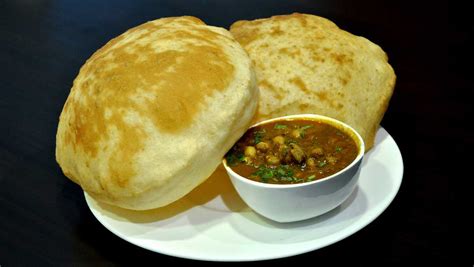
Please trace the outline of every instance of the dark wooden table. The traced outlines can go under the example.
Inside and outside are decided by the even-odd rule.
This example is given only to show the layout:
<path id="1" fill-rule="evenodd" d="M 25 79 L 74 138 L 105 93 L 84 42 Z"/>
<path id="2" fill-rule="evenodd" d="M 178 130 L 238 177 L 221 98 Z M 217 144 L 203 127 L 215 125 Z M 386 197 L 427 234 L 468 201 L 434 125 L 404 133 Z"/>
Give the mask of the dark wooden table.
<path id="1" fill-rule="evenodd" d="M 413 258 L 435 263 L 464 259 L 472 265 L 472 232 L 466 216 L 473 212 L 459 207 L 457 192 L 461 171 L 456 168 L 465 152 L 473 143 L 473 135 L 464 123 L 472 120 L 473 81 L 472 76 L 472 54 L 467 52 L 472 42 L 472 22 L 464 23 L 469 18 L 468 9 L 444 2 L 440 4 L 392 1 L 388 4 L 377 1 L 228 1 L 224 0 L 178 1 L 105 1 L 1 0 L 0 6 L 0 266 L 35 265 L 130 265 L 137 262 L 158 264 L 185 260 L 147 251 L 123 241 L 107 230 L 94 218 L 87 206 L 81 189 L 64 177 L 54 159 L 55 135 L 60 111 L 80 67 L 91 54 L 113 37 L 138 24 L 161 17 L 189 14 L 197 16 L 209 24 L 226 27 L 238 19 L 251 19 L 298 11 L 327 17 L 344 29 L 367 38 L 380 45 L 387 53 L 398 77 L 395 92 L 382 124 L 398 143 L 404 159 L 405 169 L 404 179 L 397 197 L 384 213 L 361 231 L 331 246 L 295 257 L 280 259 L 274 262 L 292 263 L 296 260 L 307 260 L 312 263 L 351 264 L 359 265 L 409 262 Z M 457 237 L 465 237 L 468 241 L 463 250 L 458 248 Z"/>

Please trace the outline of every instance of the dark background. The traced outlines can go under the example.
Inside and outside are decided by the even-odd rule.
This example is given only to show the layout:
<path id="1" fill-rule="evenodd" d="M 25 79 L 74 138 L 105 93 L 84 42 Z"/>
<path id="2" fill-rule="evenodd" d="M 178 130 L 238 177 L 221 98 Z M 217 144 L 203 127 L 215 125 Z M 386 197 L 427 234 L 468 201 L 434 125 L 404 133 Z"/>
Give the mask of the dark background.
<path id="1" fill-rule="evenodd" d="M 260 18 L 295 12 L 311 13 L 329 18 L 342 28 L 379 44 L 387 53 L 397 75 L 397 83 L 391 103 L 382 123 L 399 145 L 404 159 L 405 171 L 403 182 L 397 197 L 384 213 L 361 231 L 331 246 L 298 256 L 271 261 L 287 263 L 302 260 L 314 263 L 363 265 L 367 264 L 410 263 L 414 258 L 428 264 L 463 260 L 472 265 L 472 220 L 465 217 L 472 214 L 472 208 L 462 209 L 456 188 L 463 187 L 466 177 L 458 167 L 466 150 L 472 148 L 473 135 L 465 123 L 472 120 L 473 81 L 472 76 L 472 24 L 469 9 L 452 2 L 399 2 L 384 3 L 377 1 L 227 1 L 223 0 L 179 1 L 68 1 L 38 0 L 0 1 L 0 266 L 35 265 L 130 265 L 137 262 L 159 264 L 184 260 L 147 251 L 123 241 L 104 228 L 89 211 L 80 188 L 64 177 L 54 159 L 55 135 L 59 113 L 80 67 L 94 51 L 127 29 L 147 21 L 166 16 L 193 15 L 212 25 L 227 27 L 236 20 Z M 461 247 L 459 239 L 469 242 Z M 471 206 L 472 196 L 465 203 Z"/>

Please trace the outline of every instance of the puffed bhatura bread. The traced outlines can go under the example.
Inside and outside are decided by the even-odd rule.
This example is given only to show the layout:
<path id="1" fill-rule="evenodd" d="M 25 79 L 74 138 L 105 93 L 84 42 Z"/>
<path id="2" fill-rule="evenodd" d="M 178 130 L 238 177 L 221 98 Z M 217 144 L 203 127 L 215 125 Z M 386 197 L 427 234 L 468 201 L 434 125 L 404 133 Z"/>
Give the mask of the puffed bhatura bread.
<path id="1" fill-rule="evenodd" d="M 250 21 L 238 21 L 232 25 L 230 31 L 248 53 L 255 66 L 260 94 L 259 105 L 255 122 L 279 116 L 306 113 L 314 113 L 332 117 L 347 123 L 356 129 L 364 139 L 367 150 L 373 146 L 376 132 L 386 110 L 394 88 L 396 77 L 385 53 L 380 47 L 366 39 L 339 29 L 333 22 L 318 16 L 295 13 L 291 15 L 284 15 Z"/>
<path id="2" fill-rule="evenodd" d="M 94 198 L 100 201 L 128 209 L 143 210 L 164 206 L 182 197 L 205 180 L 218 166 L 226 152 L 247 129 L 255 112 L 258 101 L 258 92 L 250 60 L 243 49 L 226 29 L 208 26 L 195 17 L 175 17 L 155 20 L 131 29 L 109 42 L 90 57 L 80 71 L 60 115 L 56 144 L 56 158 L 65 175 L 78 184 Z"/>

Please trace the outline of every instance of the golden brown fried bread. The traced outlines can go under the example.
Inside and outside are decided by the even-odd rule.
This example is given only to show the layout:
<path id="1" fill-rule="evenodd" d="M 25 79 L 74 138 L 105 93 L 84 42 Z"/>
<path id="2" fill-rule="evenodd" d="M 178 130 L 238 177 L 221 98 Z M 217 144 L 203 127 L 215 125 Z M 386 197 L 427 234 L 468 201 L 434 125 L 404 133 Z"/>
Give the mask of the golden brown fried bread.
<path id="1" fill-rule="evenodd" d="M 367 150 L 373 146 L 376 131 L 387 107 L 393 91 L 396 77 L 384 51 L 377 45 L 362 37 L 357 36 L 340 29 L 333 22 L 321 17 L 296 13 L 291 15 L 285 15 L 251 21 L 238 21 L 232 25 L 230 31 L 248 53 L 255 67 L 260 95 L 259 106 L 255 121 L 286 115 L 305 113 L 320 114 L 336 118 L 349 124 L 359 132 L 365 141 Z"/>
<path id="2" fill-rule="evenodd" d="M 92 55 L 81 69 L 74 83 L 61 114 L 57 133 L 56 158 L 66 176 L 77 183 L 95 199 L 124 208 L 139 210 L 150 209 L 166 205 L 182 197 L 205 180 L 219 164 L 225 153 L 247 129 L 255 112 L 258 101 L 258 92 L 250 59 L 226 29 L 208 26 L 195 17 L 176 17 L 155 20 L 131 29 L 111 41 Z"/>

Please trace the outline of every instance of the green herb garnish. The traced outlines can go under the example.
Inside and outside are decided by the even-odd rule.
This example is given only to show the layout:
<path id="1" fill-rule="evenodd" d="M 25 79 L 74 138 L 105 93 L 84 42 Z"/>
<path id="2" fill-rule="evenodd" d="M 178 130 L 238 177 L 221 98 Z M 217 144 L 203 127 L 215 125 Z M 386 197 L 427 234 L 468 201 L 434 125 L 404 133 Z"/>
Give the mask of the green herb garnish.
<path id="1" fill-rule="evenodd" d="M 226 154 L 226 161 L 229 166 L 235 166 L 236 163 L 234 154 L 230 153 Z"/>
<path id="2" fill-rule="evenodd" d="M 304 179 L 299 178 L 295 177 L 293 177 L 293 179 L 295 182 L 296 183 L 304 182 Z"/>
<path id="3" fill-rule="evenodd" d="M 344 149 L 341 147 L 337 146 L 335 149 L 336 152 L 340 152 Z"/>
<path id="4" fill-rule="evenodd" d="M 267 167 L 263 165 L 260 165 L 255 173 L 252 174 L 253 177 L 260 177 L 261 181 L 266 183 L 270 179 L 274 180 L 277 179 L 281 181 L 284 181 L 291 182 L 295 179 L 298 179 L 293 177 L 293 170 L 287 165 L 281 165 L 275 168 Z"/>
<path id="5" fill-rule="evenodd" d="M 281 177 L 292 177 L 293 175 L 293 170 L 288 166 L 290 165 L 281 165 L 277 167 L 277 172 L 280 178 Z"/>
<path id="6" fill-rule="evenodd" d="M 319 167 L 323 167 L 327 164 L 326 160 L 319 162 L 319 166 L 318 164 Z"/>
<path id="7" fill-rule="evenodd" d="M 282 177 L 278 179 L 280 179 L 280 181 L 293 182 L 293 177 Z"/>
<path id="8" fill-rule="evenodd" d="M 276 170 L 278 175 L 281 177 L 286 176 L 287 172 L 283 169 L 281 168 L 277 168 L 277 170 Z"/>
<path id="9" fill-rule="evenodd" d="M 243 153 L 239 152 L 231 152 L 227 154 L 226 155 L 226 160 L 228 165 L 232 167 L 236 165 L 240 162 L 244 162 L 245 161 L 244 158 L 245 157 Z"/>
<path id="10" fill-rule="evenodd" d="M 251 175 L 255 177 L 255 176 L 260 177 L 261 181 L 265 183 L 269 181 L 267 180 L 274 177 L 274 170 L 270 168 L 263 166 L 265 165 L 261 165 L 257 168 L 259 169 L 254 173 Z"/>
<path id="11" fill-rule="evenodd" d="M 314 174 L 307 177 L 307 181 L 311 181 L 315 179 L 317 177 L 314 175 Z"/>
<path id="12" fill-rule="evenodd" d="M 289 145 L 292 144 L 292 143 L 297 144 L 297 141 L 296 141 L 292 139 L 286 139 L 285 142 L 285 144 Z"/>
<path id="13" fill-rule="evenodd" d="M 279 130 L 283 129 L 287 129 L 287 125 L 279 124 L 275 124 L 274 129 L 281 129 Z"/>
<path id="14" fill-rule="evenodd" d="M 308 129 L 314 127 L 310 125 L 307 125 L 300 128 L 300 133 L 301 137 L 304 137 L 305 135 L 305 131 Z"/>
<path id="15" fill-rule="evenodd" d="M 254 143 L 255 145 L 261 142 L 266 132 L 264 128 L 263 130 L 255 131 L 254 134 Z"/>

